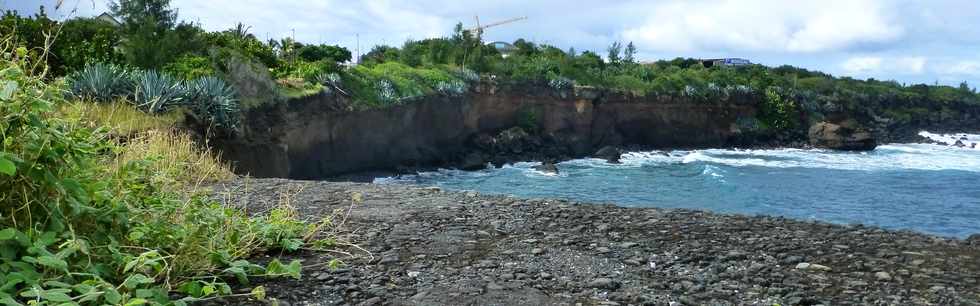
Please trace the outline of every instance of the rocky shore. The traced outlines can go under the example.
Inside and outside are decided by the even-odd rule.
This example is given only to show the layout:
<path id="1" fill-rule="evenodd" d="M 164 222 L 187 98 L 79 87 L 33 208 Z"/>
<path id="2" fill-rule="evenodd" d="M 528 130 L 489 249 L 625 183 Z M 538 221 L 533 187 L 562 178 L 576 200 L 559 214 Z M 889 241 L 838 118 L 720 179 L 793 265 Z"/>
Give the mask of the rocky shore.
<path id="1" fill-rule="evenodd" d="M 688 210 L 642 209 L 552 200 L 531 200 L 411 186 L 259 179 L 242 179 L 215 186 L 216 197 L 254 213 L 266 212 L 286 197 L 304 218 L 316 219 L 350 207 L 352 194 L 360 194 L 363 202 L 353 207 L 341 229 L 342 235 L 365 250 L 345 249 L 357 256 L 341 258 L 346 265 L 332 270 L 325 265 L 331 254 L 308 252 L 283 255 L 287 259 L 302 259 L 306 267 L 302 280 L 272 279 L 258 282 L 282 305 L 980 305 L 980 235 L 961 240 L 856 225 L 846 226 L 769 217 L 728 215 Z M 227 299 L 220 303 L 261 305 L 267 302 Z"/>

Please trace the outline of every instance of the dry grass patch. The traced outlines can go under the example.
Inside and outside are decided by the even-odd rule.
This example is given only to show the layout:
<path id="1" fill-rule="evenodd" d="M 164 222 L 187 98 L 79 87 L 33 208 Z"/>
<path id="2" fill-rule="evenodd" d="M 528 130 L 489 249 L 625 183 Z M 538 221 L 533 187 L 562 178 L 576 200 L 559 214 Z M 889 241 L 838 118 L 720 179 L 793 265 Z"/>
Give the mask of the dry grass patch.
<path id="1" fill-rule="evenodd" d="M 112 135 L 126 137 L 139 133 L 154 130 L 161 130 L 170 129 L 178 125 L 184 119 L 180 111 L 173 111 L 157 115 L 148 114 L 121 100 L 111 103 L 99 103 L 79 101 L 69 103 L 64 105 L 61 110 L 63 115 L 77 117 L 94 128 L 99 127 L 107 128 Z"/>
<path id="2" fill-rule="evenodd" d="M 118 151 L 113 160 L 113 169 L 120 169 L 130 162 L 146 160 L 150 161 L 148 167 L 152 174 L 154 182 L 183 189 L 196 190 L 201 186 L 216 182 L 232 179 L 235 175 L 227 164 L 223 163 L 207 146 L 201 146 L 187 133 L 174 130 L 149 130 L 129 139 L 124 145 L 120 146 Z"/>

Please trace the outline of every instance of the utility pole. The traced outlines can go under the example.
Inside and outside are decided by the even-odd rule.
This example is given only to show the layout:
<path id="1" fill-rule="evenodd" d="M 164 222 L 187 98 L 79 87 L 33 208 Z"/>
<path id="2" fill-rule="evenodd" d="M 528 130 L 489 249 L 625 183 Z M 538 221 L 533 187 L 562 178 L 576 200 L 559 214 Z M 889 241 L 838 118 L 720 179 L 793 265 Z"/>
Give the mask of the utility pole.
<path id="1" fill-rule="evenodd" d="M 356 57 L 354 61 L 356 66 L 358 63 L 359 65 L 360 55 L 359 34 L 360 33 L 356 33 L 356 49 L 355 51 Z"/>

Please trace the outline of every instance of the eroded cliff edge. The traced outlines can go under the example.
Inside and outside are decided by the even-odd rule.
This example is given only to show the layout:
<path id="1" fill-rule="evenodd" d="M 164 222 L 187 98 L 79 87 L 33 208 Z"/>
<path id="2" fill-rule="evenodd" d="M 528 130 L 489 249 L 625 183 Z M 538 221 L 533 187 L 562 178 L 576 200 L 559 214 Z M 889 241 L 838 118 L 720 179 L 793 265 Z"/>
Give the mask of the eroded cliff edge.
<path id="1" fill-rule="evenodd" d="M 211 144 L 241 173 L 259 177 L 278 177 L 300 179 L 321 179 L 349 173 L 392 170 L 420 167 L 466 167 L 481 163 L 536 159 L 562 159 L 586 156 L 605 146 L 632 146 L 646 148 L 702 148 L 713 147 L 806 146 L 808 127 L 818 122 L 845 122 L 866 129 L 880 141 L 909 141 L 920 129 L 947 130 L 979 129 L 977 107 L 947 111 L 945 107 L 899 123 L 878 114 L 873 106 L 849 110 L 832 104 L 806 107 L 793 114 L 796 127 L 778 130 L 760 127 L 758 119 L 762 97 L 750 94 L 730 96 L 708 103 L 672 96 L 637 96 L 630 93 L 582 87 L 559 90 L 540 84 L 500 85 L 485 82 L 466 93 L 456 96 L 430 96 L 379 109 L 354 110 L 349 97 L 331 91 L 252 109 L 244 113 L 244 126 L 237 137 L 211 140 Z M 515 139 L 513 127 L 521 127 L 519 139 Z M 501 144 L 509 139 L 518 143 Z"/>

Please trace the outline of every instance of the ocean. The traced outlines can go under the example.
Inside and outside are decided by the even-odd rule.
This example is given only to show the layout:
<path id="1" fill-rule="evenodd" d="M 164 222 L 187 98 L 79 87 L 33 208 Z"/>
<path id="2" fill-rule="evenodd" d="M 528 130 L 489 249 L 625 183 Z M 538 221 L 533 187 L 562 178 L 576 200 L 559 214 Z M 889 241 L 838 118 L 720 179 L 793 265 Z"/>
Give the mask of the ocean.
<path id="1" fill-rule="evenodd" d="M 923 136 L 949 144 L 961 141 L 966 148 L 939 144 L 885 144 L 870 152 L 846 152 L 816 149 L 737 150 L 721 149 L 631 152 L 624 155 L 621 164 L 611 164 L 601 159 L 585 158 L 558 163 L 559 174 L 545 173 L 532 169 L 541 163 L 523 162 L 477 171 L 443 170 L 376 179 L 375 184 L 414 184 L 440 187 L 451 190 L 473 190 L 484 193 L 509 195 L 528 198 L 557 198 L 594 203 L 609 203 L 629 207 L 680 208 L 749 215 L 771 215 L 844 224 L 863 224 L 892 229 L 907 229 L 941 236 L 963 238 L 980 232 L 980 148 L 969 148 L 972 143 L 980 144 L 980 135 L 963 134 L 943 135 L 922 132 Z"/>

